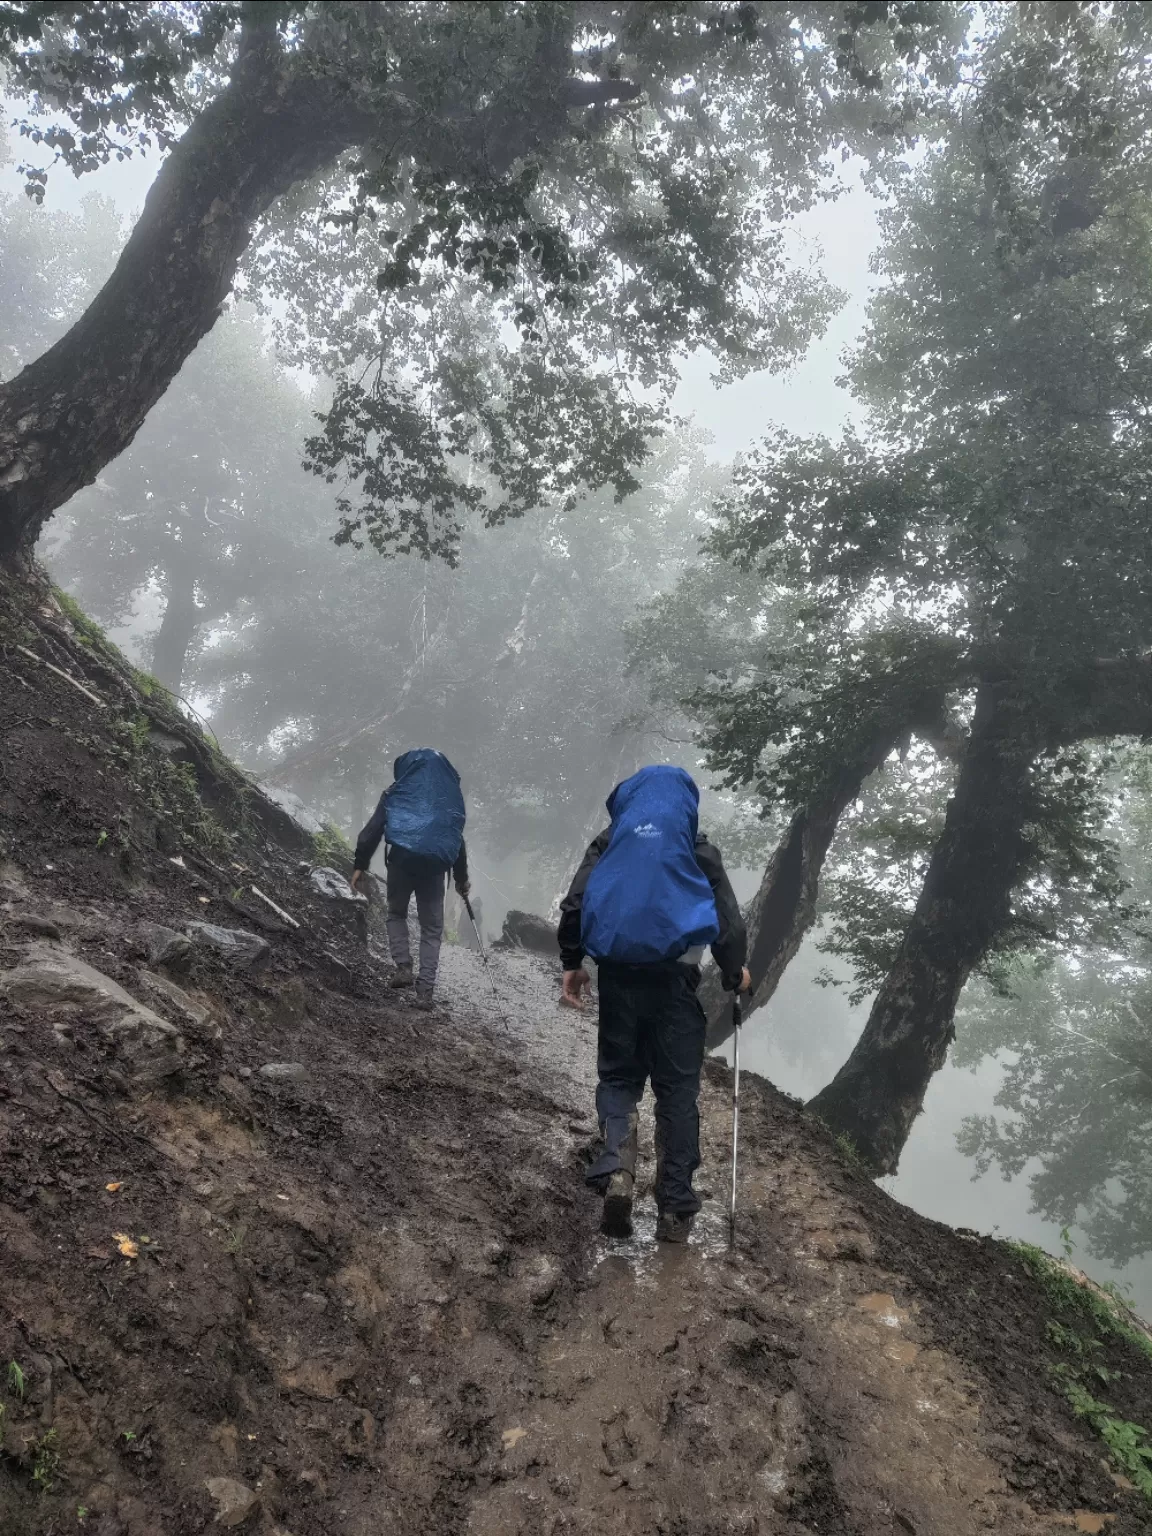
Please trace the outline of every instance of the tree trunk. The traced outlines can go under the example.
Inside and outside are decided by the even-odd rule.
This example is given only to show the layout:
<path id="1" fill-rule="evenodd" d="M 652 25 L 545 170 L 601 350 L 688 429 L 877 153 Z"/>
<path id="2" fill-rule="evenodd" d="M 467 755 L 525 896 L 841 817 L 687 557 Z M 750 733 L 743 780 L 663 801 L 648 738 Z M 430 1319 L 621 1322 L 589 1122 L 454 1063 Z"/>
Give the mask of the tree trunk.
<path id="1" fill-rule="evenodd" d="M 753 988 L 750 1000 L 744 1004 L 745 1017 L 772 997 L 784 972 L 815 920 L 820 875 L 843 812 L 857 799 L 866 779 L 878 769 L 908 730 L 903 726 L 879 730 L 854 761 L 844 767 L 824 794 L 796 812 L 766 868 L 759 890 L 744 911 L 749 940 L 749 966 Z M 731 1001 L 723 992 L 715 965 L 705 972 L 699 995 L 708 1018 L 707 1046 L 711 1049 L 723 1044 L 732 1034 Z"/>
<path id="2" fill-rule="evenodd" d="M 164 614 L 153 644 L 152 672 L 161 684 L 175 694 L 181 694 L 188 649 L 204 616 L 196 603 L 195 584 L 191 566 L 178 559 L 168 573 Z"/>
<path id="3" fill-rule="evenodd" d="M 864 1031 L 843 1069 L 807 1106 L 834 1130 L 846 1134 L 876 1173 L 893 1173 L 931 1079 L 943 1063 L 953 1037 L 955 1004 L 970 973 L 1011 919 L 1011 894 L 1020 879 L 1029 851 L 1024 829 L 1032 813 L 1031 766 L 1044 743 L 1042 730 L 1022 718 L 1017 704 L 985 686 L 978 696 L 972 733 L 962 758 L 960 774 L 915 910 L 894 963 L 875 1000 Z"/>
<path id="4" fill-rule="evenodd" d="M 28 554 L 46 519 L 130 443 L 143 421 L 219 313 L 256 222 L 280 193 L 334 159 L 355 135 L 318 82 L 294 82 L 284 77 L 284 63 L 272 32 L 243 49 L 230 85 L 199 115 L 164 163 L 112 276 L 83 315 L 60 341 L 0 389 L 0 559 Z"/>
<path id="5" fill-rule="evenodd" d="M 276 7 L 260 5 L 247 9 L 231 81 L 197 116 L 163 164 L 115 270 L 84 314 L 59 342 L 0 388 L 0 566 L 26 570 L 39 531 L 53 512 L 129 445 L 148 413 L 218 316 L 257 221 L 281 193 L 333 162 L 343 151 L 366 142 L 388 143 L 393 153 L 414 153 L 425 163 L 499 176 L 521 155 L 561 137 L 569 129 L 568 110 L 635 98 L 640 88 L 628 82 L 553 78 L 542 71 L 513 96 L 476 105 L 437 101 L 434 109 L 402 82 L 366 110 L 357 97 L 355 72 L 310 66 L 306 51 L 283 50 L 276 29 Z M 557 53 L 560 68 L 570 67 L 570 51 Z"/>

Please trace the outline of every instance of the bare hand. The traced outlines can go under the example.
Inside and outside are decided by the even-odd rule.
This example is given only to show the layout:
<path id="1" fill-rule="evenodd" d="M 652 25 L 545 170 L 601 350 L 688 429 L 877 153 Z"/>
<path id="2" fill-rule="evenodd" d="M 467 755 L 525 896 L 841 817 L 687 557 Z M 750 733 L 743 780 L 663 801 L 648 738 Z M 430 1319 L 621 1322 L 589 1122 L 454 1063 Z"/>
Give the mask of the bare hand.
<path id="1" fill-rule="evenodd" d="M 349 882 L 351 890 L 355 891 L 361 875 L 364 872 L 355 868 Z"/>
<path id="2" fill-rule="evenodd" d="M 738 990 L 742 993 L 749 993 L 752 989 L 752 982 L 749 969 L 746 965 L 742 970 L 741 982 Z"/>
<path id="3" fill-rule="evenodd" d="M 564 972 L 562 993 L 560 999 L 561 1006 L 583 1010 L 583 994 L 591 989 L 591 980 L 586 970 L 580 969 Z"/>

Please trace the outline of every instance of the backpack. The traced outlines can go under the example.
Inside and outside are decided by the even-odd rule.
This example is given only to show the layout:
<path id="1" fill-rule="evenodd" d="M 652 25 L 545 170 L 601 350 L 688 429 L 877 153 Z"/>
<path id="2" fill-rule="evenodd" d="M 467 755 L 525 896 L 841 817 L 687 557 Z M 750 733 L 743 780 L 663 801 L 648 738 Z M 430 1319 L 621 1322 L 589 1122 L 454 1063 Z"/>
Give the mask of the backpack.
<path id="1" fill-rule="evenodd" d="M 448 868 L 455 864 L 460 852 L 465 821 L 465 809 L 458 773 L 443 753 L 427 748 L 408 750 L 394 761 L 395 781 L 387 793 L 384 836 L 387 844 L 435 861 Z"/>
<path id="2" fill-rule="evenodd" d="M 720 931 L 712 889 L 696 858 L 699 790 L 690 776 L 681 768 L 655 766 L 644 768 L 614 789 L 606 804 L 612 819 L 610 842 L 589 875 L 583 898 L 581 935 L 584 948 L 595 959 L 627 964 L 652 964 L 680 958 L 688 949 L 715 941 Z"/>

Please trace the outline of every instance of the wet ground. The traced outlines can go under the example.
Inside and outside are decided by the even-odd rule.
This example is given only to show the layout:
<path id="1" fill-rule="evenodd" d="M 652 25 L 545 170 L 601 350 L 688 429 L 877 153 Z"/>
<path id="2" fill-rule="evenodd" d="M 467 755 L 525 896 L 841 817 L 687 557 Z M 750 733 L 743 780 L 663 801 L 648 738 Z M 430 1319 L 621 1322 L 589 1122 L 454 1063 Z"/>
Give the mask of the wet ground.
<path id="1" fill-rule="evenodd" d="M 1073 1417 L 1054 1381 L 1046 1299 L 1003 1246 L 955 1234 L 900 1207 L 840 1158 L 824 1132 L 761 1079 L 743 1079 L 741 1208 L 734 1251 L 726 1243 L 730 1076 L 709 1063 L 703 1097 L 705 1211 L 689 1248 L 658 1248 L 653 1240 L 651 1120 L 642 1119 L 641 1194 L 635 1238 L 607 1244 L 581 1174 L 593 1127 L 594 1019 L 558 1008 L 555 970 L 531 957 L 446 950 L 437 1011 L 422 1015 L 391 993 L 350 907 L 313 894 L 298 846 L 250 810 L 216 799 L 225 840 L 154 771 L 138 732 L 128 739 L 74 689 L 0 659 L 0 978 L 26 961 L 34 943 L 57 945 L 163 1011 L 181 989 L 182 1070 L 160 1082 L 136 1082 L 95 1015 L 63 1000 L 8 1003 L 0 1023 L 0 1531 L 21 1535 L 174 1536 L 233 1528 L 275 1536 L 554 1536 L 564 1533 L 684 1536 L 967 1536 L 968 1532 L 1148 1531 L 1147 1505 L 1109 1472 L 1100 1440 Z M 272 947 L 267 968 L 247 974 L 201 952 L 177 976 L 149 964 L 140 945 L 144 921 L 182 928 L 193 918 L 260 932 Z M 1152 1420 L 1152 1373 L 1131 1353 L 1101 1351 L 1118 1413 Z M 109 680 L 62 646 L 49 654 L 100 692 Z M 251 898 L 253 884 L 301 925 L 294 929 Z"/>

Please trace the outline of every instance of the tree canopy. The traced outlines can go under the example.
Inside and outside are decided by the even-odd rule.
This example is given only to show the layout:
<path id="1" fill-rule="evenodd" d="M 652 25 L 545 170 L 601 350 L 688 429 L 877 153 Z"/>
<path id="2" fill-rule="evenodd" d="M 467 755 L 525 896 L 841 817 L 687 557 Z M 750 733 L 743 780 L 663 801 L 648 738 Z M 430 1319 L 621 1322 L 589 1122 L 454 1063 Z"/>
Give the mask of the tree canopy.
<path id="1" fill-rule="evenodd" d="M 1036 945 L 1071 918 L 1070 887 L 1107 906 L 1120 898 L 1113 861 L 1101 842 L 1093 771 L 1081 743 L 1152 730 L 1152 578 L 1146 421 L 1151 393 L 1147 120 L 1151 82 L 1143 15 L 1128 7 L 1003 7 L 973 49 L 971 89 L 944 136 L 898 186 L 883 221 L 879 287 L 863 339 L 848 360 L 846 381 L 867 408 L 866 428 L 836 443 L 775 435 L 741 465 L 708 546 L 713 557 L 757 576 L 795 618 L 790 631 L 760 633 L 735 667 L 695 695 L 713 765 L 733 783 L 753 784 L 765 799 L 803 808 L 831 795 L 837 817 L 862 788 L 864 774 L 833 794 L 851 760 L 869 771 L 912 736 L 943 755 L 955 779 L 943 822 L 928 830 L 924 882 L 909 910 L 892 912 L 880 866 L 865 877 L 874 901 L 854 896 L 856 944 L 869 984 L 883 978 L 868 1028 L 841 1076 L 814 1104 L 882 1166 L 891 1166 L 950 1038 L 956 997 L 972 969 L 1015 945 Z"/>
<path id="2" fill-rule="evenodd" d="M 704 346 L 728 373 L 787 363 L 822 323 L 834 295 L 789 259 L 780 225 L 819 193 L 827 153 L 841 147 L 893 164 L 952 80 L 965 8 L 941 4 L 571 3 L 42 5 L 26 0 L 0 13 L 0 59 L 28 109 L 20 121 L 28 186 L 36 196 L 55 163 L 82 175 L 113 157 L 159 150 L 168 156 L 114 274 L 69 336 L 0 390 L 0 540 L 10 552 L 27 544 L 55 509 L 121 450 L 215 316 L 258 226 L 262 227 L 245 279 L 252 291 L 282 301 L 306 355 L 340 382 L 310 456 L 319 473 L 339 482 L 342 537 L 453 557 L 462 513 L 481 507 L 488 523 L 604 485 L 625 494 L 662 418 L 677 355 Z"/>

